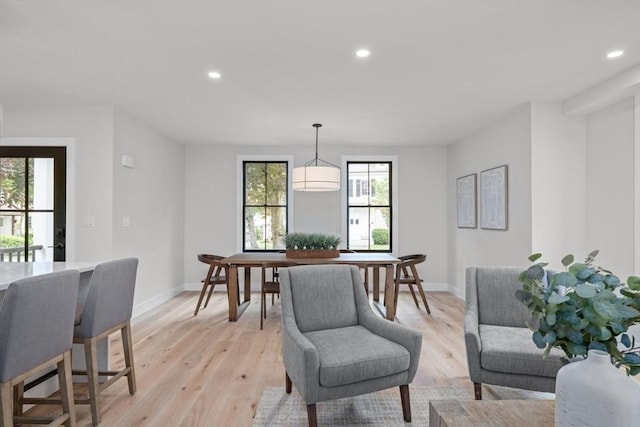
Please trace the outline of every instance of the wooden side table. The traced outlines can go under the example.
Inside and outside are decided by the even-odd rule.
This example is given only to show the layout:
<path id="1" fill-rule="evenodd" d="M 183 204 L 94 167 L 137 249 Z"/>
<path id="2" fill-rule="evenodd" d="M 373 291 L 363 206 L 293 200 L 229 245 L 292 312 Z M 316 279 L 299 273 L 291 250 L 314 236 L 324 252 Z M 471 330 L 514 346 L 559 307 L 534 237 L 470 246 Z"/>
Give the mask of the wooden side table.
<path id="1" fill-rule="evenodd" d="M 429 418 L 431 427 L 466 427 L 470 426 L 479 427 L 510 427 L 514 426 L 523 427 L 529 426 L 533 427 L 550 426 L 554 425 L 555 400 L 487 400 L 483 401 L 434 400 L 429 402 Z"/>

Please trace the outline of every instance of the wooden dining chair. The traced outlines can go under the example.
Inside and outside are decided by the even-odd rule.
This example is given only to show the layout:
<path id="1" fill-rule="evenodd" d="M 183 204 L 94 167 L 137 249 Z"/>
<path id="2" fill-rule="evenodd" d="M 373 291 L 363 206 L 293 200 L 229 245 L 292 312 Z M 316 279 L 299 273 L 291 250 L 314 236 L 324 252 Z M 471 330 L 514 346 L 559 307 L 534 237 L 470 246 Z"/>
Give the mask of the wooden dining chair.
<path id="1" fill-rule="evenodd" d="M 266 318 L 266 295 L 271 293 L 272 299 L 272 305 L 274 305 L 274 295 L 280 295 L 279 269 L 293 265 L 295 263 L 286 262 L 276 263 L 270 262 L 262 265 L 261 286 L 261 293 L 260 302 L 261 306 L 260 323 L 260 330 L 263 330 L 263 323 Z"/>
<path id="2" fill-rule="evenodd" d="M 227 271 L 229 267 L 221 262 L 225 257 L 217 255 L 205 254 L 198 254 L 197 256 L 199 261 L 208 265 L 209 267 L 206 277 L 202 281 L 202 288 L 194 313 L 195 317 L 198 313 L 208 288 L 209 291 L 203 308 L 206 308 L 216 285 L 223 285 L 228 286 Z"/>
<path id="3" fill-rule="evenodd" d="M 416 286 L 427 311 L 430 315 L 430 309 L 422 285 L 423 280 L 419 277 L 416 266 L 426 260 L 426 254 L 413 254 L 397 257 L 402 261 L 396 266 L 395 285 L 395 290 L 394 305 L 397 307 L 399 289 L 400 285 L 408 285 L 412 296 L 415 303 L 418 308 L 420 307 L 413 286 Z"/>

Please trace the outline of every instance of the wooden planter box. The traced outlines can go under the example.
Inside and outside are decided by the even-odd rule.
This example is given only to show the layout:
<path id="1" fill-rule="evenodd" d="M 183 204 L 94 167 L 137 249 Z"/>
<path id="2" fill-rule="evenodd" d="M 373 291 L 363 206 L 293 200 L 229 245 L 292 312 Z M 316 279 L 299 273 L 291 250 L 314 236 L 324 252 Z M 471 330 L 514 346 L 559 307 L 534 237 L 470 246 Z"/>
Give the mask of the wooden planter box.
<path id="1" fill-rule="evenodd" d="M 340 254 L 339 250 L 318 250 L 296 249 L 286 249 L 286 257 L 291 258 L 337 258 Z"/>

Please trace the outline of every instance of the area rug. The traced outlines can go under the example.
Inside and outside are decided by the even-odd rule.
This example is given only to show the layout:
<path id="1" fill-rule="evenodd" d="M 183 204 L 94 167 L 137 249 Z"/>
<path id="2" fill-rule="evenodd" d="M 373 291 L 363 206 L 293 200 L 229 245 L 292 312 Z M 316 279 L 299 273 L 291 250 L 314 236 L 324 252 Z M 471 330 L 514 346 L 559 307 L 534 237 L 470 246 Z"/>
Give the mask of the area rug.
<path id="1" fill-rule="evenodd" d="M 410 396 L 412 424 L 405 423 L 402 416 L 399 389 L 395 388 L 365 395 L 325 402 L 321 402 L 316 405 L 317 410 L 318 424 L 322 426 L 331 425 L 360 427 L 361 426 L 429 426 L 429 401 L 443 399 L 474 400 L 472 383 L 468 383 L 454 386 L 410 386 Z M 307 415 L 305 403 L 294 389 L 291 394 L 286 394 L 283 387 L 264 389 L 253 420 L 253 427 L 274 427 L 287 426 L 291 427 L 307 425 Z M 483 388 L 483 399 L 490 400 L 523 399 L 552 399 L 554 394 L 527 391 L 493 386 Z"/>

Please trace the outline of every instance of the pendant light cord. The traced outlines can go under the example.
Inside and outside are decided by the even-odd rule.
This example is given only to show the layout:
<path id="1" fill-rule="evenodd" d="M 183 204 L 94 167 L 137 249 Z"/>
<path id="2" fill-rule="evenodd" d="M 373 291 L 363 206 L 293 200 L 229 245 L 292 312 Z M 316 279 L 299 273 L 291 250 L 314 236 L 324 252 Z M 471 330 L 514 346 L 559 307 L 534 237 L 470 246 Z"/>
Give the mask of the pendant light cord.
<path id="1" fill-rule="evenodd" d="M 318 133 L 320 125 L 318 123 L 317 127 L 315 123 L 314 125 L 316 128 L 316 133 L 315 152 L 315 166 L 318 166 Z"/>
<path id="2" fill-rule="evenodd" d="M 319 128 L 323 125 L 319 123 L 314 123 L 312 126 L 316 128 L 315 154 L 315 158 L 311 160 L 305 164 L 305 167 L 312 166 L 318 167 L 318 161 L 319 161 L 329 166 L 334 167 L 339 169 L 339 166 L 336 165 L 319 158 L 318 153 L 318 138 Z"/>

